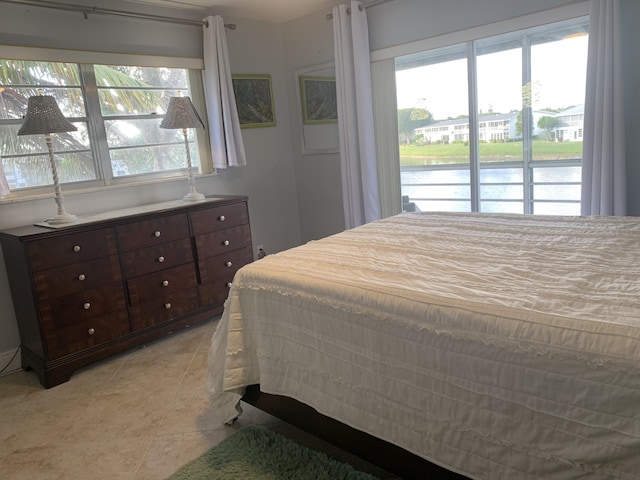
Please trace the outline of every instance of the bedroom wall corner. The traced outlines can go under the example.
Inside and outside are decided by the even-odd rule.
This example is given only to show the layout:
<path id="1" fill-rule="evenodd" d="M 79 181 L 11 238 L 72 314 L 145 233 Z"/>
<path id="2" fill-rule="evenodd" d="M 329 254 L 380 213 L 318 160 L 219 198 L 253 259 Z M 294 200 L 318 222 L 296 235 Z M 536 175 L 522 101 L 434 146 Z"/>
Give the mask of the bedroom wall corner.
<path id="1" fill-rule="evenodd" d="M 332 9 L 326 9 L 282 24 L 289 99 L 289 116 L 291 120 L 291 142 L 290 146 L 294 160 L 298 202 L 300 214 L 300 229 L 303 242 L 321 238 L 344 230 L 344 217 L 342 195 L 340 153 L 321 153 L 307 154 L 303 153 L 302 138 L 302 117 L 297 96 L 295 71 L 327 64 L 333 64 L 334 59 L 332 22 L 325 17 Z"/>

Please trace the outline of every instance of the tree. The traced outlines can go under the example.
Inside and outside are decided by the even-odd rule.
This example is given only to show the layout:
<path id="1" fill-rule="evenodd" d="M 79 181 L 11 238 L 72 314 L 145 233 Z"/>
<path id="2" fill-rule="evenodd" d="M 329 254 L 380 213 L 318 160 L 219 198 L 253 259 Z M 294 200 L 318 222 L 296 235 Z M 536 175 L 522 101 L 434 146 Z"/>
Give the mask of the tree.
<path id="1" fill-rule="evenodd" d="M 518 114 L 516 121 L 516 136 L 520 138 L 524 137 L 523 136 L 523 117 L 522 112 L 524 111 L 520 110 Z M 530 109 L 525 109 L 528 113 L 530 120 L 531 129 L 533 132 L 533 121 L 532 114 Z"/>
<path id="2" fill-rule="evenodd" d="M 544 136 L 548 141 L 552 141 L 554 138 L 554 128 L 557 126 L 558 122 L 555 117 L 547 116 L 541 116 L 538 121 L 537 126 L 544 131 Z"/>
<path id="3" fill-rule="evenodd" d="M 398 110 L 398 129 L 400 138 L 406 143 L 410 143 L 411 141 L 413 130 L 417 128 L 425 126 L 434 122 L 431 112 L 424 108 L 406 108 Z"/>

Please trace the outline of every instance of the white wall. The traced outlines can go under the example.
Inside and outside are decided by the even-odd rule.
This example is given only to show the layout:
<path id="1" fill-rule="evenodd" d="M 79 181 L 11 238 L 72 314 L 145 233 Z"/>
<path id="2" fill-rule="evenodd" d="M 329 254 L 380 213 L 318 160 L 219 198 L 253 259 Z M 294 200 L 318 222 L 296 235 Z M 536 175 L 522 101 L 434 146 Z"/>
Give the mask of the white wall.
<path id="1" fill-rule="evenodd" d="M 261 244 L 270 253 L 301 244 L 294 166 L 290 144 L 289 97 L 281 25 L 225 17 L 225 23 L 236 23 L 238 29 L 227 32 L 231 68 L 234 73 L 272 74 L 277 126 L 268 128 L 246 129 L 242 131 L 249 166 L 221 171 L 219 175 L 197 178 L 197 189 L 204 194 L 241 194 L 249 196 L 250 219 L 254 246 Z M 150 21 L 91 15 L 87 21 L 80 14 L 54 11 L 50 9 L 3 4 L 0 19 L 0 44 L 8 44 L 102 51 L 202 57 L 202 32 L 199 27 L 175 25 Z M 65 206 L 69 212 L 79 215 L 179 198 L 186 193 L 187 184 L 184 180 L 80 194 L 65 192 Z M 19 338 L 4 261 L 0 259 L 0 368 L 19 344 Z M 52 197 L 28 202 L 0 203 L 0 229 L 42 221 L 56 211 Z M 132 4 L 113 1 L 108 6 L 115 9 L 132 10 Z M 151 13 L 175 16 L 175 9 L 147 9 Z"/>
<path id="2" fill-rule="evenodd" d="M 577 2 L 576 0 L 545 0 L 525 1 L 503 0 L 396 0 L 367 10 L 370 36 L 370 47 L 372 51 L 409 42 L 492 23 Z"/>

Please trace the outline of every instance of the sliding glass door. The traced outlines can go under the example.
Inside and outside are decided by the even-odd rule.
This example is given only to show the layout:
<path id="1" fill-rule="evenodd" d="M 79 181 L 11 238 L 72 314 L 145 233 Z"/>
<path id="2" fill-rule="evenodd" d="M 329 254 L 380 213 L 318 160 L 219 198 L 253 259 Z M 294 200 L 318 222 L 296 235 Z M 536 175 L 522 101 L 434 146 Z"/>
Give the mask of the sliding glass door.
<path id="1" fill-rule="evenodd" d="M 582 143 L 582 121 L 585 89 L 588 17 L 551 24 L 396 58 L 396 76 L 402 193 L 405 205 L 422 210 L 495 212 L 500 213 L 579 214 Z"/>

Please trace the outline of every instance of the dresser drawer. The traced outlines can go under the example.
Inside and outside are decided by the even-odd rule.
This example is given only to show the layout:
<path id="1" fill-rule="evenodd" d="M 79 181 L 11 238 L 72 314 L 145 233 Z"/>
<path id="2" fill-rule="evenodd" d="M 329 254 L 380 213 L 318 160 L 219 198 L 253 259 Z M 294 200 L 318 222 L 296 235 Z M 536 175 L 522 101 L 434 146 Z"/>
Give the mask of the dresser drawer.
<path id="1" fill-rule="evenodd" d="M 191 244 L 191 240 L 187 237 L 186 239 L 154 246 L 143 249 L 125 252 L 122 255 L 122 260 L 125 278 L 130 278 L 162 270 L 179 265 L 193 262 L 193 256 Z"/>
<path id="2" fill-rule="evenodd" d="M 246 203 L 242 202 L 228 205 L 210 208 L 209 209 L 196 211 L 191 213 L 191 220 L 193 232 L 195 236 L 214 231 L 249 223 L 247 207 Z"/>
<path id="3" fill-rule="evenodd" d="M 189 231 L 187 214 L 178 214 L 165 217 L 151 219 L 138 222 L 121 225 L 117 227 L 118 237 L 121 250 L 126 251 L 134 250 L 169 242 L 189 237 Z"/>
<path id="4" fill-rule="evenodd" d="M 127 281 L 130 305 L 133 305 L 157 299 L 163 299 L 168 298 L 173 295 L 182 290 L 189 289 L 195 289 L 197 285 L 197 280 L 194 264 L 186 264 L 155 273 L 144 275 Z"/>
<path id="5" fill-rule="evenodd" d="M 27 248 L 32 270 L 39 271 L 65 265 L 73 264 L 111 255 L 117 255 L 117 246 L 114 228 L 107 228 L 77 233 L 35 241 L 28 243 Z"/>
<path id="6" fill-rule="evenodd" d="M 251 234 L 249 224 L 239 226 L 217 231 L 197 236 L 195 240 L 198 257 L 202 259 L 226 253 L 244 247 L 251 245 Z"/>
<path id="7" fill-rule="evenodd" d="M 45 331 L 45 341 L 49 359 L 54 359 L 69 355 L 123 336 L 131 332 L 126 307 L 103 315 L 78 321 L 53 330 Z"/>
<path id="8" fill-rule="evenodd" d="M 199 307 L 197 289 L 193 288 L 168 295 L 164 298 L 160 298 L 147 302 L 138 304 L 130 307 L 131 323 L 133 331 L 140 330 L 171 319 L 195 310 Z"/>
<path id="9" fill-rule="evenodd" d="M 230 289 L 235 272 L 228 272 L 227 274 L 214 281 L 198 286 L 199 292 L 200 302 L 202 306 L 215 305 L 223 304 L 226 300 Z"/>
<path id="10" fill-rule="evenodd" d="M 103 285 L 121 281 L 121 274 L 118 256 L 114 255 L 108 257 L 37 272 L 33 275 L 36 286 L 36 291 L 40 301 L 55 297 L 91 289 Z"/>
<path id="11" fill-rule="evenodd" d="M 225 254 L 209 258 L 199 261 L 200 276 L 201 284 L 211 283 L 222 279 L 227 282 L 231 281 L 237 270 L 253 260 L 252 253 L 252 248 L 249 246 Z"/>
<path id="12" fill-rule="evenodd" d="M 126 309 L 126 303 L 122 283 L 111 284 L 72 294 L 53 298 L 47 301 L 41 300 L 39 303 L 44 330 L 51 328 L 58 329 L 85 320 L 104 315 L 115 310 Z"/>

